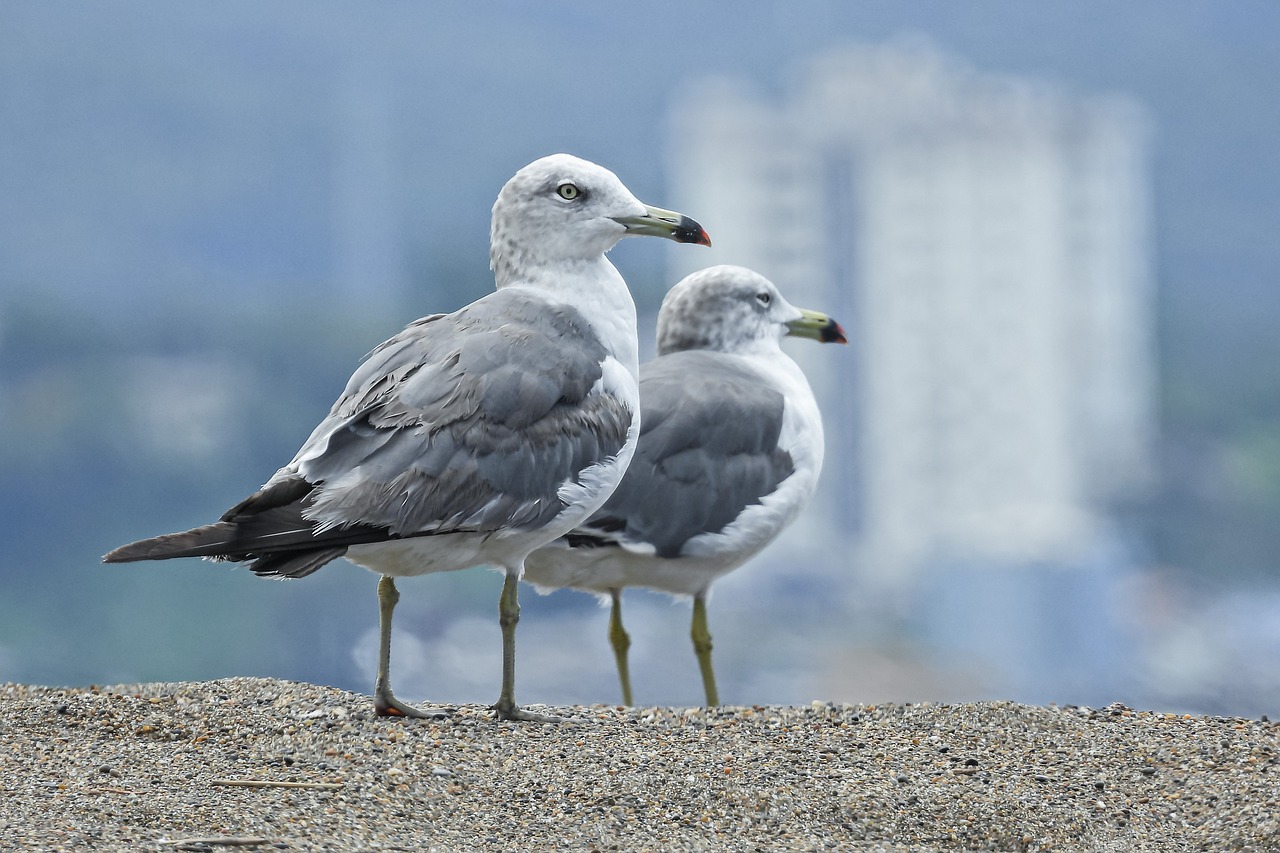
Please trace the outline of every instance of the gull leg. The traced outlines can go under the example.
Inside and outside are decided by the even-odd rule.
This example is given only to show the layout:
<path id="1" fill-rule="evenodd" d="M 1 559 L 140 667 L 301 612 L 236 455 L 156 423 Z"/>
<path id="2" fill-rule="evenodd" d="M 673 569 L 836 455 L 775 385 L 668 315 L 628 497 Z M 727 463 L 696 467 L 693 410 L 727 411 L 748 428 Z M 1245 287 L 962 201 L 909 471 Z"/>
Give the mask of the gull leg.
<path id="1" fill-rule="evenodd" d="M 621 589 L 611 589 L 612 605 L 609 626 L 609 639 L 614 653 L 616 665 L 621 687 L 624 705 L 629 706 L 633 704 L 630 678 L 629 673 L 628 652 L 631 642 L 630 638 L 623 626 L 621 616 Z"/>
<path id="2" fill-rule="evenodd" d="M 697 593 L 694 598 L 691 631 L 691 637 L 701 672 L 705 694 L 707 707 L 716 707 L 719 702 L 711 656 L 712 646 L 712 638 L 708 628 L 704 590 Z"/>
<path id="3" fill-rule="evenodd" d="M 515 629 L 520 617 L 520 606 L 518 600 L 518 573 L 507 570 L 499 606 L 499 619 L 503 640 L 502 686 L 499 700 L 494 707 L 499 719 L 530 722 L 563 722 L 559 717 L 539 715 L 520 709 L 516 704 L 514 698 L 515 663 Z"/>
<path id="4" fill-rule="evenodd" d="M 392 577 L 383 575 L 378 582 L 379 611 L 380 615 L 379 658 L 374 694 L 375 713 L 380 716 L 401 716 L 428 719 L 437 719 L 449 716 L 455 709 L 439 708 L 419 709 L 401 702 L 394 697 L 390 684 L 389 669 L 392 613 L 400 598 Z"/>

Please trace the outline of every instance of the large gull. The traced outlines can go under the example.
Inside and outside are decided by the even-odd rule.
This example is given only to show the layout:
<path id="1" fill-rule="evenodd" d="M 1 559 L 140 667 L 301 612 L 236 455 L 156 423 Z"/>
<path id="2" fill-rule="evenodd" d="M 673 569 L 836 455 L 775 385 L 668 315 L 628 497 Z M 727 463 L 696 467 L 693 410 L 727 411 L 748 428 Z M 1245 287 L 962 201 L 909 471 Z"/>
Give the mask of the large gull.
<path id="1" fill-rule="evenodd" d="M 609 630 L 625 704 L 632 702 L 627 656 L 630 641 L 621 622 L 621 589 L 637 586 L 693 598 L 692 637 L 709 707 L 718 704 L 705 602 L 711 584 L 755 555 L 797 517 L 814 493 L 824 454 L 822 421 L 814 396 L 799 366 L 780 349 L 786 335 L 845 344 L 842 327 L 826 315 L 790 305 L 768 279 L 742 266 L 715 266 L 688 276 L 668 292 L 658 316 L 657 357 L 640 368 L 641 432 L 637 452 L 619 487 L 599 510 L 575 530 L 528 556 L 525 579 L 542 589 L 568 587 L 593 593 L 612 601 Z"/>
<path id="2" fill-rule="evenodd" d="M 523 167 L 502 189 L 492 210 L 491 259 L 497 290 L 450 314 L 425 316 L 373 350 L 292 461 L 214 524 L 128 544 L 104 556 L 106 563 L 194 556 L 246 562 L 258 576 L 305 577 L 340 556 L 379 574 L 380 642 L 373 701 L 378 714 L 423 717 L 445 712 L 419 709 L 396 700 L 389 679 L 391 620 L 398 597 L 394 578 L 488 564 L 506 573 L 499 609 L 503 640 L 502 688 L 495 710 L 503 719 L 545 719 L 519 709 L 514 700 L 514 629 L 519 617 L 517 583 L 526 555 L 585 521 L 616 487 L 634 452 L 638 430 L 636 310 L 625 282 L 604 254 L 626 235 L 654 235 L 687 243 L 710 244 L 701 226 L 681 214 L 643 205 L 610 170 L 562 153 Z"/>

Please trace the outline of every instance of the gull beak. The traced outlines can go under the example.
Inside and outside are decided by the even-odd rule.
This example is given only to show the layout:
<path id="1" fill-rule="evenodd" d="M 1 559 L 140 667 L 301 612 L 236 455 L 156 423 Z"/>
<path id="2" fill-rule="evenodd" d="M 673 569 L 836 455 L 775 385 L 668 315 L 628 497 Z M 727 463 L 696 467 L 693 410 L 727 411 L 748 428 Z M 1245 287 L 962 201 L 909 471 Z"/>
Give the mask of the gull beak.
<path id="1" fill-rule="evenodd" d="M 711 245 L 710 239 L 700 224 L 694 220 L 680 213 L 646 205 L 646 211 L 644 215 L 617 217 L 614 219 L 626 228 L 627 236 L 654 236 L 663 237 L 681 243 L 689 243 L 707 246 Z"/>
<path id="2" fill-rule="evenodd" d="M 804 309 L 800 309 L 802 316 L 798 319 L 787 322 L 788 329 L 787 336 L 801 337 L 816 340 L 822 343 L 835 343 L 848 344 L 843 328 L 836 321 L 825 314 L 815 311 Z"/>

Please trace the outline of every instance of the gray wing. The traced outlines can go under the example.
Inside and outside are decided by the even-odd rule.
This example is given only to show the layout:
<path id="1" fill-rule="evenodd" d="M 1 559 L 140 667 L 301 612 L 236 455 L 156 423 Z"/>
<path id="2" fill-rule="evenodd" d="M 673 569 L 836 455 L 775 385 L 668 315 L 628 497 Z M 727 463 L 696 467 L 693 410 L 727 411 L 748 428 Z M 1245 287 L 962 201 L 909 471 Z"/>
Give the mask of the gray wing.
<path id="1" fill-rule="evenodd" d="M 352 524 L 378 526 L 397 536 L 539 527 L 565 509 L 557 492 L 591 466 L 605 461 L 622 450 L 633 415 L 625 401 L 595 388 L 606 356 L 605 348 L 576 309 L 504 289 L 451 314 L 424 318 L 375 350 L 348 383 L 345 392 L 284 473 L 318 486 L 306 515 L 324 529 Z"/>
<path id="2" fill-rule="evenodd" d="M 466 531 L 478 532 L 541 527 L 566 508 L 557 492 L 589 467 L 619 454 L 635 414 L 625 401 L 597 386 L 607 351 L 577 310 L 506 289 L 490 294 L 453 314 L 424 317 L 373 351 L 350 379 L 344 392 L 289 465 L 277 472 L 262 489 L 225 513 L 216 524 L 125 545 L 105 557 L 110 562 L 192 556 L 252 561 L 255 573 L 300 578 L 344 553 L 348 546 L 407 537 Z"/>
<path id="3" fill-rule="evenodd" d="M 756 373 L 714 352 L 686 351 L 663 356 L 641 367 L 641 434 L 635 457 L 616 491 L 601 509 L 568 537 L 571 547 L 648 543 L 660 557 L 677 557 L 685 543 L 698 535 L 722 530 L 746 508 L 770 493 L 795 470 L 790 455 L 777 445 L 783 420 L 784 396 L 765 384 Z"/>

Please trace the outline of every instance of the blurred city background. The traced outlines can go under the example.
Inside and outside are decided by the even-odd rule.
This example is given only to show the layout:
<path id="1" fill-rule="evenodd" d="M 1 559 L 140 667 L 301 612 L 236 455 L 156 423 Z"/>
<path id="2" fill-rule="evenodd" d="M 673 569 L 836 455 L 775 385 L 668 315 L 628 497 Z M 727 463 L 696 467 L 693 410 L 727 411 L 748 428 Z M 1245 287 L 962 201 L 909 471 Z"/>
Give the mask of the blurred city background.
<path id="1" fill-rule="evenodd" d="M 788 347 L 810 376 L 827 422 L 827 461 L 818 498 L 776 546 L 717 586 L 709 609 L 723 700 L 731 704 L 1006 699 L 1255 715 L 1280 712 L 1280 69 L 1280 7 L 1267 2 L 864 2 L 825 0 L 628 6 L 582 2 L 412 3 L 6 4 L 0 26 L 0 681 L 77 684 L 267 675 L 370 690 L 377 620 L 374 576 L 341 561 L 300 582 L 273 582 L 197 560 L 105 567 L 99 555 L 126 541 L 211 521 L 290 458 L 367 350 L 421 314 L 451 310 L 488 292 L 488 213 L 499 187 L 522 164 L 560 150 L 608 165 L 642 199 L 699 218 L 716 242 L 710 251 L 627 240 L 612 256 L 636 293 L 646 358 L 662 293 L 682 275 L 715 262 L 746 264 L 771 277 L 794 303 L 830 312 L 850 331 L 849 348 Z M 402 582 L 393 667 L 401 696 L 443 702 L 492 702 L 499 679 L 498 575 L 482 569 Z M 584 594 L 526 591 L 519 639 L 522 702 L 616 702 L 605 612 Z M 635 590 L 626 597 L 638 702 L 697 705 L 702 693 L 688 639 L 689 605 Z"/>

